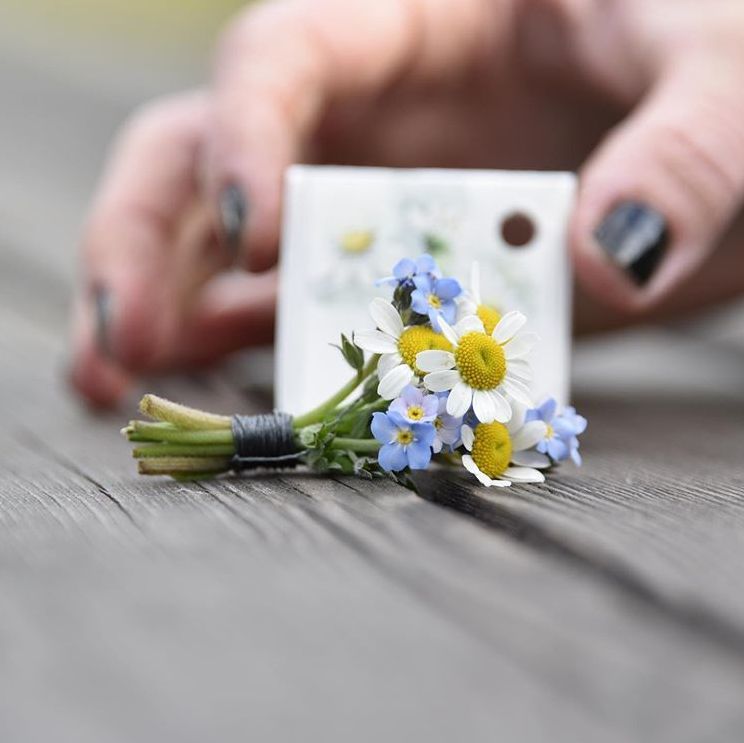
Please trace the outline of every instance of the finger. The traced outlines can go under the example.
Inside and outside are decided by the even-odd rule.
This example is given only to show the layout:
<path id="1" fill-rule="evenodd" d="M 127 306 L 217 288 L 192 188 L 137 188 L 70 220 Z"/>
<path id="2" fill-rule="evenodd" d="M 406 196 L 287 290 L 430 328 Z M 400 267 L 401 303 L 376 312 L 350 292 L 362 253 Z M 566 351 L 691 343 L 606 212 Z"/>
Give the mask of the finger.
<path id="1" fill-rule="evenodd" d="M 737 68 L 726 60 L 697 59 L 689 55 L 686 61 L 667 72 L 636 113 L 609 136 L 582 171 L 578 204 L 569 230 L 578 277 L 587 293 L 623 312 L 640 315 L 666 298 L 700 267 L 741 206 L 744 189 L 744 134 L 739 126 L 744 110 L 744 101 L 738 93 Z"/>
<path id="2" fill-rule="evenodd" d="M 490 50 L 499 49 L 493 38 L 504 31 L 508 14 L 500 14 L 502 4 L 488 0 L 462 0 L 453 14 L 451 2 L 444 0 L 298 0 L 269 4 L 247 12 L 226 37 L 217 59 L 214 112 L 208 135 L 206 171 L 208 189 L 214 204 L 219 204 L 227 234 L 242 246 L 249 266 L 259 270 L 273 264 L 278 239 L 282 174 L 287 166 L 300 158 L 316 127 L 335 102 L 374 96 L 403 81 L 448 81 L 483 63 Z"/>
<path id="3" fill-rule="evenodd" d="M 132 380 L 118 365 L 109 361 L 97 351 L 95 344 L 81 338 L 92 339 L 101 329 L 96 327 L 96 317 L 87 307 L 88 302 L 81 298 L 76 301 L 73 313 L 73 322 L 79 337 L 76 343 L 76 356 L 70 371 L 68 381 L 81 395 L 88 404 L 95 408 L 106 408 L 115 405 L 122 400 L 131 388 Z"/>
<path id="4" fill-rule="evenodd" d="M 209 364 L 232 352 L 248 347 L 270 344 L 273 340 L 277 289 L 277 275 L 276 270 L 259 274 L 252 274 L 232 272 L 217 276 L 204 286 L 191 311 L 184 321 L 179 341 L 173 345 L 165 365 L 174 367 Z"/>
<path id="5" fill-rule="evenodd" d="M 91 366 L 103 360 L 120 371 L 145 367 L 153 361 L 178 322 L 178 303 L 173 300 L 184 272 L 179 268 L 183 261 L 173 248 L 180 229 L 195 229 L 185 217 L 197 194 L 196 165 L 204 127 L 206 103 L 202 95 L 191 95 L 151 107 L 128 127 L 115 151 L 92 211 L 83 240 L 84 282 L 78 303 L 80 307 L 73 329 L 74 367 L 72 376 L 83 394 L 90 394 Z"/>

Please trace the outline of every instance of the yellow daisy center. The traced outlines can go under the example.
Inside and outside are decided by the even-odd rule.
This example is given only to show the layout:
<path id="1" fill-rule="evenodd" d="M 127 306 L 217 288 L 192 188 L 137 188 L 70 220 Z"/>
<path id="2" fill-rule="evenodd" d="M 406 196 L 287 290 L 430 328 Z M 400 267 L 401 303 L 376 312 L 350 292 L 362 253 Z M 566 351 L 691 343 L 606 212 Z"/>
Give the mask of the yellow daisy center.
<path id="1" fill-rule="evenodd" d="M 508 430 L 503 424 L 496 422 L 486 424 L 480 423 L 474 430 L 474 440 L 471 455 L 479 469 L 490 478 L 494 478 L 503 473 L 509 465 L 512 454 L 512 445 Z"/>
<path id="2" fill-rule="evenodd" d="M 503 349 L 490 335 L 474 331 L 466 334 L 460 338 L 455 354 L 456 365 L 462 380 L 475 390 L 490 390 L 496 388 L 503 380 L 506 374 L 506 361 Z"/>
<path id="3" fill-rule="evenodd" d="M 410 420 L 415 421 L 419 421 L 423 418 L 425 414 L 422 406 L 418 405 L 412 405 L 407 408 L 407 415 Z"/>
<path id="4" fill-rule="evenodd" d="M 355 255 L 364 253 L 368 251 L 374 241 L 374 233 L 369 230 L 359 230 L 345 233 L 341 238 L 340 245 L 343 252 Z"/>
<path id="5" fill-rule="evenodd" d="M 421 325 L 415 325 L 404 330 L 398 341 L 398 349 L 405 363 L 419 376 L 424 376 L 423 372 L 416 367 L 415 362 L 417 354 L 426 350 L 438 350 L 451 351 L 452 347 L 445 337 L 429 327 Z"/>
<path id="6" fill-rule="evenodd" d="M 428 302 L 431 307 L 435 309 L 441 309 L 442 305 L 442 301 L 441 301 L 440 297 L 433 293 L 428 295 Z"/>
<path id="7" fill-rule="evenodd" d="M 410 445 L 413 441 L 413 434 L 410 430 L 406 429 L 402 429 L 397 431 L 396 437 L 397 443 L 398 443 L 404 446 Z"/>
<path id="8" fill-rule="evenodd" d="M 477 306 L 476 315 L 482 321 L 487 334 L 490 335 L 498 323 L 501 319 L 501 314 L 494 308 L 484 304 L 482 304 Z"/>

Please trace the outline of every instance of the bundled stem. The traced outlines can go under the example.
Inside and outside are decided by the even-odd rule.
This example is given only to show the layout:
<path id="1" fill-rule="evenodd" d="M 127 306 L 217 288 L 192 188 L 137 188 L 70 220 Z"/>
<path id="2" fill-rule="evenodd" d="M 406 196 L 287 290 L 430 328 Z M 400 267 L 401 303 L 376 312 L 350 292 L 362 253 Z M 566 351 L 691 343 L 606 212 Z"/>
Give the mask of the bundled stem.
<path id="1" fill-rule="evenodd" d="M 137 460 L 140 475 L 167 475 L 179 480 L 207 478 L 231 470 L 236 449 L 233 434 L 231 417 L 213 414 L 173 402 L 149 393 L 140 402 L 140 411 L 153 421 L 133 420 L 122 430 L 122 434 L 130 441 L 139 445 L 133 448 L 132 455 Z M 380 401 L 359 405 L 357 410 L 347 399 L 375 372 L 379 356 L 374 355 L 355 376 L 326 401 L 306 414 L 296 417 L 293 422 L 297 447 L 302 451 L 303 432 L 331 419 L 342 421 L 345 412 L 351 408 L 356 416 L 366 416 L 367 421 L 380 405 Z M 380 445 L 372 438 L 339 437 L 334 434 L 327 445 L 330 450 L 364 456 L 375 455 Z M 338 433 L 349 433 L 349 426 L 340 424 Z"/>

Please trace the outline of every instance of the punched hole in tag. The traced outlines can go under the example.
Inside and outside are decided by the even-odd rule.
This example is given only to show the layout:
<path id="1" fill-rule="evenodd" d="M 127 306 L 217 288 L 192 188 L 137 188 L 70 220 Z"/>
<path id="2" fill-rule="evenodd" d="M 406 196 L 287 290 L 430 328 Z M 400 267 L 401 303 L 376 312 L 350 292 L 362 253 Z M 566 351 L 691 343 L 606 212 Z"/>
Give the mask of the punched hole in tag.
<path id="1" fill-rule="evenodd" d="M 502 218 L 497 225 L 497 232 L 506 245 L 513 248 L 523 248 L 529 246 L 533 241 L 536 235 L 537 229 L 534 219 L 526 213 L 522 211 L 514 211 Z"/>

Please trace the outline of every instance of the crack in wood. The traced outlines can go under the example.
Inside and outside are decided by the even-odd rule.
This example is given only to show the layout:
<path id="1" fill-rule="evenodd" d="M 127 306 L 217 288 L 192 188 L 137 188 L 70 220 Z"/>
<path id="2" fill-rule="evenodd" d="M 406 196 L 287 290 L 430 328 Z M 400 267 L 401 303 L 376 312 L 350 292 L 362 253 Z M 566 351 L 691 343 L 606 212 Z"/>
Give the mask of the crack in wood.
<path id="1" fill-rule="evenodd" d="M 584 549 L 556 536 L 547 529 L 520 515 L 515 514 L 506 507 L 486 497 L 475 494 L 466 486 L 461 485 L 449 478 L 435 477 L 430 474 L 419 478 L 426 486 L 420 488 L 420 496 L 431 502 L 472 518 L 479 523 L 539 552 L 559 559 L 614 585 L 618 589 L 670 621 L 712 642 L 744 659 L 744 631 L 724 617 L 715 614 L 702 607 L 664 595 L 656 590 L 633 570 L 607 555 Z"/>
<path id="2" fill-rule="evenodd" d="M 112 494 L 108 488 L 88 473 L 35 434 L 31 429 L 21 426 L 19 430 L 22 436 L 28 440 L 36 451 L 44 451 L 54 462 L 68 471 L 83 479 L 95 487 L 98 492 L 115 505 L 122 514 L 135 526 L 139 527 L 133 516 L 117 498 Z"/>

